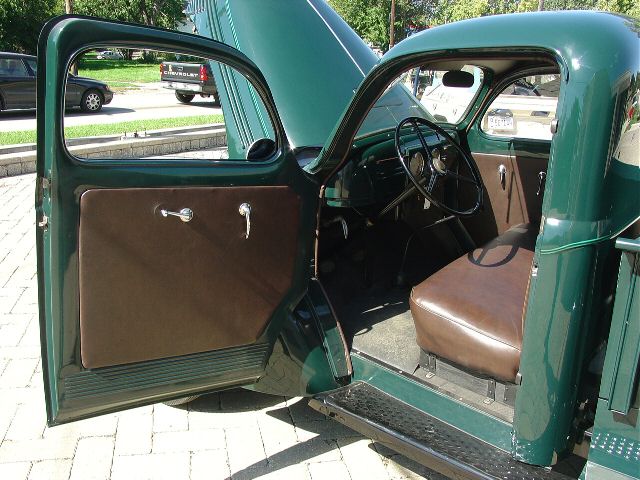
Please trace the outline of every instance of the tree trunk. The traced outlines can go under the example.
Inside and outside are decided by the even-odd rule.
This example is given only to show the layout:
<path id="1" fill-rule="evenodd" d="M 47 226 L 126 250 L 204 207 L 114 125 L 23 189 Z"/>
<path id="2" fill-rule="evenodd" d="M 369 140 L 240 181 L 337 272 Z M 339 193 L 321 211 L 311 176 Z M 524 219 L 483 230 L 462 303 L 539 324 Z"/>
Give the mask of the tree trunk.
<path id="1" fill-rule="evenodd" d="M 390 15 L 389 36 L 389 49 L 393 48 L 394 42 L 394 35 L 395 13 L 395 8 L 396 4 L 395 0 L 391 0 L 391 11 Z"/>
<path id="2" fill-rule="evenodd" d="M 67 14 L 73 14 L 73 12 L 74 0 L 65 0 L 65 10 Z M 78 75 L 78 66 L 76 62 L 75 62 L 71 65 L 70 70 L 70 72 L 74 75 Z"/>

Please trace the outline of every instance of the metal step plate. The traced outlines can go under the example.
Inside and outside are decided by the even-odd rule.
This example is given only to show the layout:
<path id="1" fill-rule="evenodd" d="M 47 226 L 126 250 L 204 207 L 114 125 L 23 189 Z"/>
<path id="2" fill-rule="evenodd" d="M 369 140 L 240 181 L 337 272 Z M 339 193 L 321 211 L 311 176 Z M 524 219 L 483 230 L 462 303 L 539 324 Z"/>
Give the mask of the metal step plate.
<path id="1" fill-rule="evenodd" d="M 411 458 L 436 471 L 455 479 L 520 480 L 566 480 L 570 477 L 539 467 L 529 465 L 516 461 L 507 453 L 469 435 L 399 400 L 364 382 L 357 382 L 340 389 L 315 396 L 310 403 L 313 408 L 378 442 Z"/>

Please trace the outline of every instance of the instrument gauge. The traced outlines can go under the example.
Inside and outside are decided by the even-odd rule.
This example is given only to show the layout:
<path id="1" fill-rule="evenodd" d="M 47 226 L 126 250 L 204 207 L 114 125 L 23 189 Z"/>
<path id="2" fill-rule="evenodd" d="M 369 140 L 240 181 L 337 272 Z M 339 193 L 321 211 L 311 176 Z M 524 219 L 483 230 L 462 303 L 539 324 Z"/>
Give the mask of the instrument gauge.
<path id="1" fill-rule="evenodd" d="M 421 152 L 416 152 L 410 157 L 409 164 L 409 169 L 411 173 L 414 177 L 421 177 L 424 171 L 425 163 L 424 158 Z"/>

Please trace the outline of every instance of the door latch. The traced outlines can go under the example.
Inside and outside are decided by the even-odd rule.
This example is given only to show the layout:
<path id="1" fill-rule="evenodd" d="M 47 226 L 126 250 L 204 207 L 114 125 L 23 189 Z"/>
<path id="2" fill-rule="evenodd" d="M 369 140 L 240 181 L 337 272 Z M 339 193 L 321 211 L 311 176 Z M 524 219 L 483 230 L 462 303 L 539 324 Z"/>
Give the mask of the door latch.
<path id="1" fill-rule="evenodd" d="M 251 208 L 250 204 L 245 202 L 240 205 L 238 210 L 241 216 L 242 215 L 246 220 L 246 226 L 245 239 L 248 239 L 250 234 L 251 222 L 250 218 L 251 212 Z"/>
<path id="2" fill-rule="evenodd" d="M 541 171 L 538 175 L 538 188 L 536 194 L 537 196 L 541 196 L 540 195 L 544 189 L 544 188 L 546 181 L 546 173 L 545 171 Z"/>
<path id="3" fill-rule="evenodd" d="M 507 169 L 504 164 L 500 164 L 498 168 L 498 173 L 500 184 L 503 190 L 505 190 L 506 186 L 506 177 Z"/>

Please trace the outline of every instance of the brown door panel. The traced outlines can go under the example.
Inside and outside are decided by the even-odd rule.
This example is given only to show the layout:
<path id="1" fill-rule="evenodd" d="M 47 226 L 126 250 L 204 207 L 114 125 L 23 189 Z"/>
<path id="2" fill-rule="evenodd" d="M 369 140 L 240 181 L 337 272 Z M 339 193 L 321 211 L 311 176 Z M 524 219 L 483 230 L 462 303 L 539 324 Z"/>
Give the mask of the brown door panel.
<path id="1" fill-rule="evenodd" d="M 543 158 L 492 154 L 472 153 L 478 167 L 485 188 L 484 201 L 484 210 L 475 216 L 462 221 L 478 245 L 485 243 L 508 230 L 512 226 L 523 223 L 539 222 L 541 214 L 542 194 L 536 195 L 538 187 L 538 173 L 542 171 L 546 172 L 548 159 Z M 504 186 L 499 173 L 502 165 L 505 169 Z"/>
<path id="2" fill-rule="evenodd" d="M 548 158 L 542 157 L 533 157 L 517 155 L 512 158 L 512 163 L 518 185 L 518 193 L 520 197 L 519 201 L 523 206 L 523 211 L 525 215 L 525 223 L 539 223 L 541 218 L 542 204 L 544 189 L 544 182 L 538 195 L 539 183 L 539 173 L 544 172 L 546 176 L 548 165 Z"/>
<path id="3" fill-rule="evenodd" d="M 263 332 L 276 307 L 281 303 L 291 286 L 297 249 L 300 199 L 289 187 L 195 187 L 185 188 L 96 189 L 85 192 L 80 201 L 79 255 L 81 358 L 86 369 L 157 359 L 254 343 Z M 176 217 L 162 217 L 160 210 L 178 211 L 187 206 L 195 213 L 191 221 L 185 223 Z M 251 205 L 251 226 L 249 238 L 245 238 L 246 219 L 238 213 L 239 207 L 244 201 Z"/>

